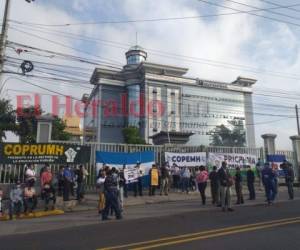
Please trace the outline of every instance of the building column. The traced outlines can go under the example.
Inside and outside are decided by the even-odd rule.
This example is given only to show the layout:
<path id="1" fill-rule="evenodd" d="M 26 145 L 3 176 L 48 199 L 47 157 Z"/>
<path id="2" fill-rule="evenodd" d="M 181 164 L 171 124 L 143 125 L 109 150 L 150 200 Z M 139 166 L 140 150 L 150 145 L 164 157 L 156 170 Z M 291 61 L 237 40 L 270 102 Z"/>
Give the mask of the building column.
<path id="1" fill-rule="evenodd" d="M 300 136 L 298 135 L 296 136 L 291 136 L 290 138 L 292 141 L 293 148 L 295 160 L 294 159 L 295 164 L 294 168 L 296 176 L 297 176 L 299 181 L 300 181 Z"/>
<path id="2" fill-rule="evenodd" d="M 278 136 L 275 134 L 264 134 L 261 136 L 264 140 L 264 146 L 265 156 L 266 158 L 268 154 L 269 155 L 275 154 L 275 138 Z"/>
<path id="3" fill-rule="evenodd" d="M 37 143 L 46 143 L 51 141 L 52 127 L 52 121 L 55 119 L 50 115 L 45 115 L 38 118 L 37 119 L 37 137 L 36 139 Z"/>

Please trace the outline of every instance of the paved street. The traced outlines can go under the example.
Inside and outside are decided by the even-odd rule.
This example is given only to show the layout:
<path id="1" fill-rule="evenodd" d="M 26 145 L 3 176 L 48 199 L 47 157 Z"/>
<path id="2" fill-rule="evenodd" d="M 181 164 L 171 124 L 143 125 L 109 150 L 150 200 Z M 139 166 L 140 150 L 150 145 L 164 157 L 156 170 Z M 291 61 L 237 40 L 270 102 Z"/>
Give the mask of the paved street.
<path id="1" fill-rule="evenodd" d="M 200 204 L 200 200 L 191 200 L 167 203 L 135 206 L 128 208 L 123 221 L 115 221 L 101 222 L 99 217 L 92 211 L 77 213 L 72 213 L 60 216 L 40 219 L 6 222 L 1 223 L 0 234 L 1 249 L 100 249 L 104 248 L 113 249 L 250 249 L 300 249 L 300 243 L 298 239 L 300 227 L 300 200 L 288 201 L 284 192 L 280 192 L 278 203 L 272 206 L 264 205 L 261 196 L 257 202 L 248 201 L 246 205 L 235 207 L 235 212 L 229 213 L 222 213 L 220 209 L 210 206 L 204 207 Z"/>

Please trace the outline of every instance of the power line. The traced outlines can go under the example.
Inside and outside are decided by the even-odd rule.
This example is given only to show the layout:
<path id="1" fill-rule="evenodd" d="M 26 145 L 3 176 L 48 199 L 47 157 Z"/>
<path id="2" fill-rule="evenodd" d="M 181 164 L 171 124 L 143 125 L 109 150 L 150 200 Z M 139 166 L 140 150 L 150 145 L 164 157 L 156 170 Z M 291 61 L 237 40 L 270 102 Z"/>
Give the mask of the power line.
<path id="1" fill-rule="evenodd" d="M 25 24 L 34 26 L 49 27 L 61 27 L 76 26 L 87 25 L 108 24 L 123 24 L 138 23 L 149 22 L 170 21 L 176 21 L 181 20 L 196 19 L 207 18 L 225 16 L 240 14 L 256 12 L 262 11 L 263 9 L 259 10 L 241 11 L 240 10 L 230 13 L 210 14 L 206 15 L 191 16 L 179 17 L 157 18 L 145 19 L 121 20 L 113 21 L 107 21 L 85 22 L 75 23 L 53 24 L 46 24 L 21 21 L 10 19 L 8 20 L 11 22 L 21 24 Z M 293 4 L 295 5 L 283 6 L 279 6 L 271 8 L 268 8 L 269 10 L 274 9 L 282 9 L 284 8 L 298 6 L 298 4 Z"/>
<path id="2" fill-rule="evenodd" d="M 250 15 L 263 18 L 266 19 L 278 22 L 295 26 L 299 27 L 300 25 L 300 24 L 291 22 L 290 21 L 286 21 L 272 17 L 270 17 L 253 13 L 245 11 L 244 10 L 244 13 Z M 219 4 L 212 2 L 211 2 L 204 0 L 198 0 L 198 1 L 211 5 L 219 7 L 236 11 L 240 11 L 243 12 L 243 11 L 234 8 Z"/>
<path id="3" fill-rule="evenodd" d="M 279 72 L 267 70 L 262 70 L 261 68 L 257 68 L 250 66 L 219 61 L 191 56 L 183 55 L 164 51 L 156 50 L 158 49 L 145 48 L 146 51 L 152 51 L 151 55 L 154 55 L 162 57 L 167 58 L 183 61 L 202 64 L 210 66 L 229 69 L 237 71 L 237 70 L 241 71 L 252 72 L 252 73 L 268 75 L 275 77 L 286 78 L 296 80 L 300 80 L 300 75 L 292 74 L 287 74 L 283 72 Z M 56 31 L 52 30 L 48 31 L 42 30 L 37 30 L 37 28 L 30 28 L 31 30 L 43 33 L 49 34 L 58 34 L 62 36 L 74 38 L 85 41 L 101 43 L 103 45 L 120 49 L 124 50 L 128 49 L 122 45 L 130 46 L 129 44 L 106 40 L 94 38 L 78 35 L 72 33 Z M 112 44 L 106 44 L 110 42 Z"/>
<path id="4" fill-rule="evenodd" d="M 247 4 L 232 0 L 225 0 L 225 1 L 234 3 L 240 5 L 256 9 L 256 10 L 260 10 L 273 14 L 286 17 L 293 19 L 300 20 L 300 18 L 298 17 L 293 16 L 282 13 L 281 13 L 267 9 L 263 9 L 256 6 L 251 5 Z M 297 4 L 298 7 L 300 4 Z"/>
<path id="5" fill-rule="evenodd" d="M 225 116 L 224 112 L 239 113 L 240 115 L 244 115 L 246 113 L 263 116 L 281 117 L 295 117 L 290 115 L 285 114 L 283 115 L 276 113 L 278 114 L 267 113 L 251 112 L 243 111 L 239 111 L 231 109 L 221 109 L 220 108 L 213 110 L 215 109 L 210 108 L 209 110 L 215 112 L 213 113 L 217 113 L 224 114 Z M 213 103 L 216 105 L 221 105 L 223 107 L 227 105 L 223 103 L 222 103 Z M 181 106 L 187 105 L 187 104 L 180 102 L 181 103 L 177 103 Z M 214 102 L 210 101 L 208 101 L 206 102 L 211 104 Z M 24 75 L 20 74 L 18 74 L 22 76 Z M 30 76 L 28 77 L 32 77 L 34 76 Z M 223 110 L 223 112 L 219 112 L 222 111 Z M 16 72 L 15 74 L 17 74 Z"/>
<path id="6" fill-rule="evenodd" d="M 35 87 L 51 92 L 56 94 L 60 96 L 64 96 L 67 97 L 67 96 L 74 100 L 78 101 L 82 101 L 81 100 L 75 97 L 68 95 L 64 95 L 59 92 L 49 89 L 45 87 L 43 87 L 37 84 L 35 84 L 29 81 L 16 77 L 13 78 L 16 79 L 20 81 L 24 82 Z"/>
<path id="7" fill-rule="evenodd" d="M 63 77 L 64 78 L 43 77 L 35 75 L 26 75 L 29 77 L 36 77 L 48 80 L 58 80 L 64 82 L 68 81 L 71 85 L 74 82 L 84 83 L 83 82 L 89 83 L 89 82 L 82 79 L 74 78 L 66 78 L 65 73 L 70 74 L 69 72 L 65 71 L 61 71 L 62 74 L 56 74 L 51 72 L 43 71 L 39 70 L 38 72 L 47 73 L 45 74 L 51 75 Z M 299 98 L 294 98 L 290 96 L 291 95 L 296 95 L 294 94 L 289 94 L 289 96 L 286 97 L 284 96 L 273 95 L 259 94 L 254 93 L 253 95 L 259 95 L 273 97 L 277 97 L 282 98 L 299 100 Z M 264 104 L 252 102 L 251 105 L 252 108 L 252 103 L 255 104 L 260 105 L 264 105 L 271 106 L 276 108 L 280 107 L 284 108 L 288 108 L 290 109 L 291 107 L 280 105 L 273 105 L 262 103 Z M 48 70 L 55 70 L 50 68 L 45 67 L 42 67 L 43 69 Z M 88 86 L 80 85 L 90 90 L 93 88 L 86 87 Z M 18 64 L 15 64 L 15 66 L 18 66 Z M 9 72 L 12 73 L 17 73 L 15 72 Z M 266 92 L 265 90 L 264 93 Z M 186 98 L 181 98 L 184 99 Z"/>
<path id="8" fill-rule="evenodd" d="M 278 4 L 274 2 L 266 0 L 259 0 L 259 1 L 267 3 L 274 6 L 280 7 L 284 7 L 284 5 Z M 300 12 L 300 10 L 294 8 L 290 6 L 287 6 L 286 8 L 292 11 L 299 12 Z"/>
<path id="9" fill-rule="evenodd" d="M 93 61 L 93 59 L 88 59 L 72 55 L 64 53 L 38 48 L 31 46 L 15 42 L 9 41 L 7 47 L 12 49 L 16 50 L 16 47 L 11 46 L 11 44 L 22 47 L 47 53 L 71 60 L 81 63 L 84 63 L 96 66 L 102 66 L 107 67 L 114 68 L 119 70 L 122 69 L 119 65 L 119 67 L 113 66 L 117 64 L 107 63 L 103 63 L 103 61 Z M 39 55 L 37 56 L 41 56 L 43 55 Z M 29 51 L 30 52 L 25 52 L 27 53 L 31 52 Z"/>
<path id="10" fill-rule="evenodd" d="M 59 42 L 48 39 L 32 33 L 21 30 L 14 28 L 9 28 L 11 29 L 27 35 L 33 37 L 35 37 L 42 40 L 47 41 L 56 45 L 58 45 L 65 48 L 71 49 L 77 52 L 89 55 L 90 56 L 104 60 L 105 61 L 103 62 L 108 61 L 119 64 L 119 63 L 120 62 L 109 59 L 97 56 L 91 53 L 84 50 L 80 49 L 70 46 L 64 44 Z"/>

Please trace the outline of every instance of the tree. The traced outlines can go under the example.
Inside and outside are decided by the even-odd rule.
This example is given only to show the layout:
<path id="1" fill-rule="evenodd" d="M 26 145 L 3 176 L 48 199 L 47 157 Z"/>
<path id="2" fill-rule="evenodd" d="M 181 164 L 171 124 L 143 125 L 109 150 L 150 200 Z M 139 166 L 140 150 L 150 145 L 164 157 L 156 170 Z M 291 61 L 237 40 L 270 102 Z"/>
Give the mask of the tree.
<path id="1" fill-rule="evenodd" d="M 122 131 L 125 143 L 130 144 L 146 144 L 145 140 L 140 136 L 139 129 L 136 127 L 129 126 L 131 127 L 124 128 Z"/>
<path id="2" fill-rule="evenodd" d="M 217 146 L 238 147 L 245 147 L 246 145 L 246 132 L 245 130 L 243 121 L 239 119 L 235 119 L 233 120 L 229 120 L 227 125 L 222 124 L 222 125 L 217 126 L 214 130 L 211 131 L 211 137 L 212 141 L 210 145 L 213 146 Z"/>
<path id="3" fill-rule="evenodd" d="M 55 116 L 53 121 L 52 124 L 53 124 L 52 129 L 52 140 L 59 140 L 66 141 L 70 139 L 71 135 L 71 134 L 65 131 L 66 125 L 66 123 L 60 118 L 56 116 Z"/>
<path id="4" fill-rule="evenodd" d="M 0 142 L 2 142 L 4 138 L 5 140 L 6 138 L 5 131 L 11 131 L 15 133 L 17 129 L 16 124 L 16 115 L 12 105 L 11 105 L 9 100 L 1 99 L 0 100 Z"/>
<path id="5" fill-rule="evenodd" d="M 23 143 L 36 143 L 37 131 L 37 119 L 43 112 L 41 108 L 39 107 L 31 106 L 27 108 L 20 108 L 17 110 L 18 132 L 17 132 L 20 137 L 20 142 Z M 64 131 L 66 127 L 66 125 L 64 121 L 60 118 L 54 115 L 54 119 L 52 123 L 52 130 L 51 139 L 56 140 L 69 140 L 69 139 L 71 135 L 67 132 Z"/>

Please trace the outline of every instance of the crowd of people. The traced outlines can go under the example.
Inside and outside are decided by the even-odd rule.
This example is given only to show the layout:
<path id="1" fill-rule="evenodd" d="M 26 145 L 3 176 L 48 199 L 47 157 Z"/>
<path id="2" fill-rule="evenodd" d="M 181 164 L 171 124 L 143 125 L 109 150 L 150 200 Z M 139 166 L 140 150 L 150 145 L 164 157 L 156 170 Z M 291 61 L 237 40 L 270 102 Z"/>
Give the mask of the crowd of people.
<path id="1" fill-rule="evenodd" d="M 188 194 L 191 191 L 199 191 L 203 205 L 207 204 L 206 193 L 207 184 L 210 184 L 210 188 L 213 205 L 221 207 L 222 211 L 234 211 L 232 207 L 232 189 L 235 188 L 236 196 L 236 204 L 244 204 L 243 183 L 246 182 L 249 195 L 248 200 L 256 200 L 256 188 L 255 183 L 258 181 L 260 189 L 263 184 L 267 203 L 271 205 L 275 200 L 278 190 L 278 184 L 279 172 L 277 167 L 273 164 L 268 162 L 264 163 L 258 162 L 255 170 L 249 166 L 245 166 L 246 170 L 244 174 L 240 167 L 233 169 L 229 169 L 226 162 L 222 162 L 222 166 L 218 169 L 215 165 L 209 173 L 205 166 L 195 167 L 178 167 L 175 163 L 171 167 L 166 163 L 161 166 L 154 163 L 149 171 L 149 189 L 148 187 L 149 196 L 155 196 L 157 190 L 162 195 L 168 195 L 171 188 L 176 192 L 184 192 Z M 122 214 L 124 202 L 124 198 L 128 198 L 128 190 L 132 189 L 134 197 L 143 196 L 143 174 L 140 163 L 137 163 L 136 167 L 138 175 L 133 183 L 129 183 L 125 175 L 126 165 L 120 170 L 105 165 L 100 169 L 97 179 L 97 185 L 99 193 L 99 203 L 98 210 L 101 215 L 103 220 L 109 219 L 109 215 L 115 214 L 117 219 L 122 219 Z M 293 186 L 294 182 L 294 173 L 292 165 L 285 160 L 280 166 L 283 172 L 290 200 L 294 198 Z"/>
<path id="2" fill-rule="evenodd" d="M 70 166 L 60 167 L 60 168 L 57 174 L 52 173 L 50 166 L 46 164 L 41 168 L 38 175 L 34 166 L 30 164 L 28 164 L 25 169 L 24 175 L 21 182 L 21 180 L 17 179 L 7 195 L 6 206 L 8 207 L 10 220 L 15 214 L 18 219 L 22 212 L 29 214 L 35 211 L 40 197 L 42 201 L 45 211 L 51 210 L 55 209 L 57 195 L 62 196 L 64 201 L 69 201 L 71 195 L 75 196 L 77 200 L 81 201 L 84 197 L 84 190 L 85 180 L 88 174 L 86 170 L 82 165 L 77 168 L 71 168 Z M 3 190 L 0 190 L 0 216 L 3 216 L 5 208 L 4 203 L 4 194 Z"/>
<path id="3" fill-rule="evenodd" d="M 122 214 L 124 206 L 124 199 L 128 197 L 129 190 L 131 190 L 134 197 L 143 196 L 145 185 L 149 185 L 148 190 L 148 196 L 155 196 L 157 191 L 162 196 L 168 196 L 171 188 L 174 192 L 180 192 L 188 194 L 191 191 L 199 191 L 203 205 L 207 205 L 206 190 L 208 185 L 210 185 L 211 199 L 213 205 L 221 207 L 222 211 L 233 211 L 232 204 L 232 190 L 234 187 L 236 194 L 236 204 L 244 204 L 245 200 L 243 190 L 244 183 L 246 183 L 249 195 L 248 200 L 256 200 L 256 187 L 255 183 L 258 182 L 260 189 L 264 188 L 267 203 L 271 205 L 275 200 L 278 190 L 278 184 L 279 172 L 277 167 L 271 163 L 265 163 L 258 161 L 254 170 L 249 166 L 244 166 L 243 170 L 239 167 L 229 169 L 226 162 L 222 162 L 220 169 L 215 166 L 209 171 L 205 166 L 193 167 L 178 167 L 175 163 L 171 166 L 166 163 L 160 166 L 154 163 L 147 174 L 139 162 L 134 166 L 136 176 L 129 180 L 126 174 L 127 165 L 123 165 L 122 169 L 112 168 L 104 164 L 97 174 L 96 183 L 97 191 L 99 196 L 98 207 L 98 211 L 103 220 L 109 220 L 111 215 L 115 215 L 116 219 L 122 219 Z M 10 218 L 13 218 L 13 215 L 20 216 L 22 211 L 27 214 L 33 212 L 36 208 L 40 196 L 44 206 L 44 210 L 55 209 L 57 195 L 63 197 L 63 201 L 69 201 L 71 196 L 73 196 L 80 201 L 84 198 L 86 178 L 89 174 L 84 166 L 74 167 L 67 166 L 59 168 L 57 173 L 52 173 L 50 167 L 46 164 L 40 171 L 38 176 L 33 165 L 27 165 L 23 183 L 18 179 L 9 193 L 8 205 Z M 285 160 L 280 166 L 287 188 L 290 199 L 294 199 L 294 173 L 292 165 Z M 0 188 L 0 217 L 4 212 L 4 192 Z M 148 179 L 144 179 L 145 175 L 148 175 Z"/>

